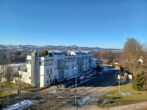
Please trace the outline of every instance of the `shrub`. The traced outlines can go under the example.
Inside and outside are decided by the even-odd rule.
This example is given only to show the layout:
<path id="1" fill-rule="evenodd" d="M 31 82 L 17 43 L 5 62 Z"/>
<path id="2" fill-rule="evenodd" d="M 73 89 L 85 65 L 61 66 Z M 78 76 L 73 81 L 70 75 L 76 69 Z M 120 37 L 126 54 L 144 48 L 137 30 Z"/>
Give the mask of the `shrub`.
<path id="1" fill-rule="evenodd" d="M 135 90 L 142 91 L 147 89 L 147 74 L 145 72 L 141 72 L 141 73 L 136 75 L 133 81 L 133 86 Z"/>
<path id="2" fill-rule="evenodd" d="M 40 52 L 40 56 L 44 57 L 48 55 L 48 51 L 46 50 L 44 50 Z"/>

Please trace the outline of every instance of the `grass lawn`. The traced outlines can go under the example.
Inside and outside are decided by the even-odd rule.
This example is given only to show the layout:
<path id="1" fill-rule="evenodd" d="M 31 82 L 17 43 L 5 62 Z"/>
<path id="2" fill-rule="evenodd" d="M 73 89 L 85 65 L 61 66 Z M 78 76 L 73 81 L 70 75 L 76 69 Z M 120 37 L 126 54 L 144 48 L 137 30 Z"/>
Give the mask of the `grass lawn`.
<path id="1" fill-rule="evenodd" d="M 1 92 L 0 95 L 0 102 L 1 102 L 14 98 L 18 96 L 19 95 L 12 93 L 14 94 L 10 93 L 9 93 L 5 91 L 6 92 Z"/>
<path id="2" fill-rule="evenodd" d="M 30 86 L 27 85 L 27 86 L 22 83 L 21 87 L 22 91 L 24 91 L 33 92 L 42 90 L 46 88 L 49 88 L 47 87 L 43 87 L 39 88 L 38 86 L 38 88 L 34 88 Z M 10 83 L 5 82 L 5 83 L 0 84 L 0 88 L 4 89 L 8 89 L 17 90 L 18 88 L 18 84 Z"/>
<path id="3" fill-rule="evenodd" d="M 18 87 L 18 85 L 13 83 L 9 83 L 5 82 L 6 83 L 1 83 L 0 86 L 3 90 L 3 88 L 7 89 L 5 88 L 12 89 L 17 89 Z"/>
<path id="4" fill-rule="evenodd" d="M 18 88 L 17 84 L 9 83 L 8 83 L 4 82 L 6 83 L 1 83 L 0 86 L 0 102 L 2 102 L 9 99 L 16 97 L 17 97 L 17 94 L 11 92 L 11 90 L 16 90 Z"/>
<path id="5" fill-rule="evenodd" d="M 18 89 L 18 85 L 17 84 L 5 82 L 6 83 L 0 83 L 0 102 L 6 101 L 6 100 L 14 98 L 18 96 L 17 93 L 11 92 L 11 90 L 14 91 L 12 90 L 17 90 Z M 30 86 L 27 87 L 23 86 L 22 87 L 22 91 L 26 91 L 31 92 L 39 91 L 44 89 L 48 87 L 38 88 L 33 88 Z"/>
<path id="6" fill-rule="evenodd" d="M 31 87 L 26 87 L 28 88 L 24 88 L 21 90 L 29 92 L 34 92 L 42 90 L 48 88 L 48 87 L 35 88 Z"/>
<path id="7" fill-rule="evenodd" d="M 146 101 L 147 101 L 147 91 L 137 91 L 133 89 L 132 84 L 132 83 L 129 84 L 120 86 L 120 91 L 122 92 L 119 92 L 119 87 L 117 87 L 104 95 L 100 98 L 99 102 L 99 106 L 104 107 L 110 107 L 114 106 L 123 105 L 135 103 Z"/>

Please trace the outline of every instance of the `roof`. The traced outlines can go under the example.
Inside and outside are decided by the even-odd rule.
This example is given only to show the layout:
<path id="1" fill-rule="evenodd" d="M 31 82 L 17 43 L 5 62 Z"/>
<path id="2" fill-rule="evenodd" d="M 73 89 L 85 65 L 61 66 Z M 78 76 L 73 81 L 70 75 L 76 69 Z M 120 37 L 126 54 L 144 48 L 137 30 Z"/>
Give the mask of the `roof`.
<path id="1" fill-rule="evenodd" d="M 49 51 L 49 53 L 52 53 L 56 55 L 61 54 L 65 54 L 65 52 L 59 51 Z"/>

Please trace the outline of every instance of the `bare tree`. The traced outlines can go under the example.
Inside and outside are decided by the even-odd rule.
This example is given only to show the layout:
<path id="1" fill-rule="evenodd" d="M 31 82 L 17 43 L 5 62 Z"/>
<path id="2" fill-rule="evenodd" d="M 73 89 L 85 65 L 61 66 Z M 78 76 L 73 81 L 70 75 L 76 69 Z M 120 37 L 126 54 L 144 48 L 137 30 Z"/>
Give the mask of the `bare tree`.
<path id="1" fill-rule="evenodd" d="M 107 61 L 104 63 L 111 63 L 117 61 L 115 60 L 120 58 L 120 56 L 121 52 L 117 52 L 107 51 L 94 51 L 93 53 L 95 58 L 99 59 L 103 64 L 104 59 L 105 60 Z"/>
<path id="2" fill-rule="evenodd" d="M 136 74 L 138 71 L 139 67 L 138 63 L 138 59 L 142 56 L 143 56 L 143 48 L 142 44 L 135 39 L 133 38 L 129 38 L 131 39 L 128 39 L 124 46 L 124 50 L 121 56 L 121 58 L 120 62 L 122 66 L 126 69 L 130 71 L 134 74 Z"/>
<path id="3" fill-rule="evenodd" d="M 5 65 L 9 63 L 9 61 L 6 56 L 3 56 L 0 60 L 0 65 Z"/>
<path id="4" fill-rule="evenodd" d="M 5 72 L 6 74 L 6 66 L 4 65 L 8 64 L 8 58 L 7 60 L 6 56 L 4 56 L 0 59 L 0 63 L 1 69 L 0 67 L 1 72 L 0 70 L 0 77 L 2 81 L 2 77 L 3 79 Z"/>
<path id="5" fill-rule="evenodd" d="M 12 68 L 8 66 L 7 65 L 7 69 L 4 75 L 4 76 L 7 81 L 8 82 L 12 81 L 14 76 L 14 73 Z"/>
<path id="6" fill-rule="evenodd" d="M 26 55 L 15 54 L 11 54 L 11 55 L 10 59 L 12 63 L 15 62 L 21 62 L 25 61 L 26 57 Z"/>
<path id="7" fill-rule="evenodd" d="M 44 50 L 40 52 L 40 56 L 47 56 L 48 55 L 48 51 L 46 50 Z"/>

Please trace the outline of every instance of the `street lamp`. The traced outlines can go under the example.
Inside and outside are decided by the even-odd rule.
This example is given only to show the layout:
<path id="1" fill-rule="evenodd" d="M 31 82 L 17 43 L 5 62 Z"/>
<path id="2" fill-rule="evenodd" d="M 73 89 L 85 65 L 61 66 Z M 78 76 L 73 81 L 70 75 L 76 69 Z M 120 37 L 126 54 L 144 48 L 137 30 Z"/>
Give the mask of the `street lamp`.
<path id="1" fill-rule="evenodd" d="M 18 90 L 19 102 L 20 104 L 21 96 L 21 74 L 18 73 L 17 82 L 18 80 Z M 20 68 L 17 69 L 20 70 Z"/>
<path id="2" fill-rule="evenodd" d="M 76 67 L 74 67 L 75 77 L 75 88 L 76 90 L 74 91 L 75 93 L 75 102 L 76 110 L 78 110 L 77 100 L 77 77 Z"/>

